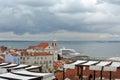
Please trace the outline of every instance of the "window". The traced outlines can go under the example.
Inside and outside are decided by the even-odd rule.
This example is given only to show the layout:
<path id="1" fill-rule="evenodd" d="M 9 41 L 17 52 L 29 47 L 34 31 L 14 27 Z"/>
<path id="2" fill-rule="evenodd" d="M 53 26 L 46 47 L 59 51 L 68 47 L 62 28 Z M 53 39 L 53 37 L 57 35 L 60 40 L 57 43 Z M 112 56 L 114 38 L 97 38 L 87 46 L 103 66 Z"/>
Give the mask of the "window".
<path id="1" fill-rule="evenodd" d="M 54 43 L 52 43 L 52 46 L 54 46 Z"/>
<path id="2" fill-rule="evenodd" d="M 39 56 L 37 59 L 39 60 Z"/>
<path id="3" fill-rule="evenodd" d="M 45 58 L 46 60 L 46 55 Z"/>
<path id="4" fill-rule="evenodd" d="M 36 64 L 36 61 L 33 63 Z"/>
<path id="5" fill-rule="evenodd" d="M 48 64 L 48 61 L 46 61 L 46 64 Z"/>
<path id="6" fill-rule="evenodd" d="M 44 57 L 41 57 L 41 61 L 43 58 Z"/>
<path id="7" fill-rule="evenodd" d="M 42 64 L 42 61 L 40 61 L 40 64 Z"/>
<path id="8" fill-rule="evenodd" d="M 23 57 L 23 60 L 25 60 L 25 57 Z"/>
<path id="9" fill-rule="evenodd" d="M 52 63 L 50 59 L 49 63 Z"/>
<path id="10" fill-rule="evenodd" d="M 46 63 L 44 60 L 44 65 Z"/>
<path id="11" fill-rule="evenodd" d="M 56 46 L 56 42 L 54 45 Z"/>
<path id="12" fill-rule="evenodd" d="M 27 57 L 27 61 L 29 58 L 30 57 Z"/>

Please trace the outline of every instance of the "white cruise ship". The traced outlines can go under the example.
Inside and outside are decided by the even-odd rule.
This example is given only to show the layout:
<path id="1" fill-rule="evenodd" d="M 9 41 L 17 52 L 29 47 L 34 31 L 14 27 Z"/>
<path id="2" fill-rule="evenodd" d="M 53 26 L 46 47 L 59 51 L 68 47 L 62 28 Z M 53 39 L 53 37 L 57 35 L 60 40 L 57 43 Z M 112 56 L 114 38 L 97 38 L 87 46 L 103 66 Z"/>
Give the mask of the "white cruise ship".
<path id="1" fill-rule="evenodd" d="M 65 58 L 69 58 L 77 56 L 80 56 L 81 54 L 77 52 L 73 49 L 69 49 L 63 48 L 57 51 L 59 52 L 57 52 L 61 57 Z"/>

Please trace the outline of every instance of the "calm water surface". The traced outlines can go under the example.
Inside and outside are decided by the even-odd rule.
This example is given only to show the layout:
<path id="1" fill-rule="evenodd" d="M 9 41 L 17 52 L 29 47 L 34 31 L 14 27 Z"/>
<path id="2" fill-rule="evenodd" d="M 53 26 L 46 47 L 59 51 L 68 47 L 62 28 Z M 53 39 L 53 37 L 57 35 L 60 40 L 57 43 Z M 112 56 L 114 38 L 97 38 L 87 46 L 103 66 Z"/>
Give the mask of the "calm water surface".
<path id="1" fill-rule="evenodd" d="M 120 56 L 120 42 L 118 41 L 58 41 L 57 44 L 58 42 L 58 47 L 59 49 L 63 47 L 67 48 L 71 48 L 74 49 L 82 54 L 88 55 L 94 57 L 113 57 Z M 42 41 L 0 41 L 0 46 L 4 45 L 5 46 L 11 48 L 17 48 L 22 49 L 26 48 L 30 45 L 36 45 Z"/>

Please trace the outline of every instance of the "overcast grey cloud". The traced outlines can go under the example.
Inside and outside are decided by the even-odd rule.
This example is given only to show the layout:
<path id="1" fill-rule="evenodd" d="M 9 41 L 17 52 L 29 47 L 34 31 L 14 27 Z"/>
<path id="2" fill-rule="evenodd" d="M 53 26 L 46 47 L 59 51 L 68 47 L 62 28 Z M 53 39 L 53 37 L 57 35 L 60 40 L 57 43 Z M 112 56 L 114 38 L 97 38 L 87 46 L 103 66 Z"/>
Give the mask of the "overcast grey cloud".
<path id="1" fill-rule="evenodd" d="M 25 36 L 27 32 L 27 34 L 35 36 L 40 34 L 44 35 L 48 34 L 52 35 L 53 34 L 60 37 L 65 38 L 65 36 L 68 36 L 68 32 L 70 34 L 75 33 L 76 38 L 78 35 L 76 36 L 76 33 L 79 34 L 79 38 L 84 38 L 81 35 L 91 34 L 92 37 L 96 32 L 96 34 L 102 36 L 98 33 L 105 35 L 107 34 L 107 38 L 109 33 L 109 37 L 113 37 L 114 35 L 118 38 L 120 34 L 120 10 L 119 12 L 120 6 L 120 1 L 118 0 L 4 0 L 0 0 L 0 33 L 2 34 L 1 36 L 2 38 L 3 33 L 8 33 L 10 32 L 12 36 L 16 37 L 17 36 Z M 61 33 L 61 31 L 63 32 L 64 30 L 64 34 Z"/>
<path id="2" fill-rule="evenodd" d="M 100 0 L 103 2 L 107 2 L 113 4 L 118 4 L 119 5 L 120 4 L 120 0 Z"/>

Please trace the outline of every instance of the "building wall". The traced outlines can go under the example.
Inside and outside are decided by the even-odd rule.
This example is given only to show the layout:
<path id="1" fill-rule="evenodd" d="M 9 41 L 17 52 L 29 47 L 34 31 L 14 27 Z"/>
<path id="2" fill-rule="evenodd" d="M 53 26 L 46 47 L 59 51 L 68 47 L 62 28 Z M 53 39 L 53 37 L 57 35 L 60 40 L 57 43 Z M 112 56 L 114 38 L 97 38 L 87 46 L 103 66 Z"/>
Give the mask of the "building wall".
<path id="1" fill-rule="evenodd" d="M 20 56 L 15 56 L 14 59 L 14 63 L 16 64 L 20 64 Z"/>
<path id="2" fill-rule="evenodd" d="M 9 62 L 14 63 L 14 57 L 10 54 L 9 53 L 5 55 L 5 62 Z"/>
<path id="3" fill-rule="evenodd" d="M 53 56 L 53 60 L 56 61 L 58 60 L 58 57 L 56 51 L 57 53 L 57 50 L 52 48 L 48 48 L 48 47 L 44 49 L 44 52 L 47 52 L 54 55 L 51 56 Z M 37 52 L 43 52 L 43 50 L 41 49 L 29 49 L 26 51 L 30 53 Z"/>
<path id="4" fill-rule="evenodd" d="M 78 76 L 78 71 L 77 67 L 74 69 L 67 69 L 65 72 L 65 78 L 70 78 L 72 80 L 79 80 L 77 74 Z M 83 77 L 84 75 L 83 80 L 88 80 L 89 73 L 90 74 L 92 74 L 92 77 L 94 72 L 91 70 L 89 70 L 89 67 L 86 67 L 84 71 L 83 69 Z M 116 72 L 112 72 L 112 77 L 111 75 L 112 79 L 112 80 L 119 79 L 120 79 L 120 68 L 118 68 Z M 56 72 L 55 75 L 59 80 L 63 80 L 63 72 L 62 71 L 60 72 Z M 109 73 L 110 75 L 109 71 L 103 71 L 103 77 L 106 78 L 102 80 L 109 80 L 109 76 L 110 78 Z M 100 78 L 100 71 L 96 71 L 96 80 L 100 80 L 101 79 L 97 79 Z M 79 72 L 80 70 L 79 75 L 81 73 L 81 69 L 79 67 Z M 93 78 L 91 79 L 93 80 Z"/>
<path id="5" fill-rule="evenodd" d="M 5 54 L 5 62 L 10 62 L 16 64 L 20 64 L 20 56 L 18 55 L 14 56 L 9 53 L 7 54 Z"/>
<path id="6" fill-rule="evenodd" d="M 21 64 L 34 65 L 38 65 L 38 66 L 42 65 L 42 71 L 45 72 L 49 72 L 49 70 L 53 70 L 53 56 L 52 55 L 42 56 L 32 56 L 29 55 L 25 56 L 21 56 Z"/>
<path id="7" fill-rule="evenodd" d="M 112 79 L 118 79 L 116 78 L 120 79 L 120 67 L 119 69 L 118 67 L 116 72 L 112 72 Z M 94 72 L 93 70 L 89 70 L 89 67 L 86 67 L 84 71 L 83 69 L 83 75 L 85 76 L 89 76 L 89 74 L 92 74 L 93 76 Z M 110 71 L 101 71 L 103 72 L 102 76 L 103 74 L 103 78 L 109 79 L 110 77 Z M 96 71 L 96 78 L 100 78 L 100 71 Z"/>
<path id="8" fill-rule="evenodd" d="M 3 61 L 5 60 L 0 58 L 0 63 L 5 62 Z"/>
<path id="9" fill-rule="evenodd" d="M 46 46 L 43 45 L 43 46 L 38 45 L 40 46 L 37 45 L 32 47 L 33 48 L 29 48 L 28 47 L 27 52 L 31 53 L 36 52 L 49 52 L 47 53 L 53 54 L 53 60 L 56 61 L 58 60 L 58 56 L 56 52 L 57 52 L 57 41 L 58 40 L 54 39 L 50 42 L 52 43 L 50 45 L 48 42 L 44 42 L 47 44 L 48 43 L 48 45 Z"/>
<path id="10" fill-rule="evenodd" d="M 58 59 L 57 52 L 56 54 L 57 50 L 58 49 L 45 49 L 45 52 L 47 52 L 54 55 L 53 56 L 54 61 L 57 61 Z"/>

